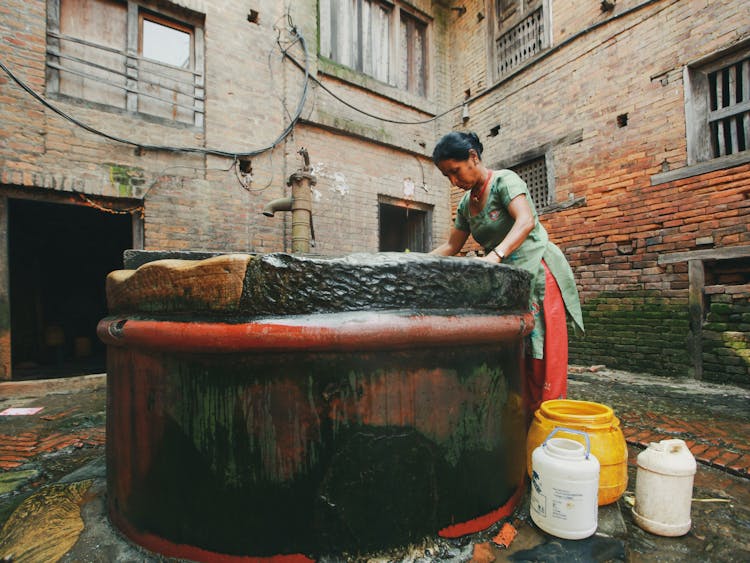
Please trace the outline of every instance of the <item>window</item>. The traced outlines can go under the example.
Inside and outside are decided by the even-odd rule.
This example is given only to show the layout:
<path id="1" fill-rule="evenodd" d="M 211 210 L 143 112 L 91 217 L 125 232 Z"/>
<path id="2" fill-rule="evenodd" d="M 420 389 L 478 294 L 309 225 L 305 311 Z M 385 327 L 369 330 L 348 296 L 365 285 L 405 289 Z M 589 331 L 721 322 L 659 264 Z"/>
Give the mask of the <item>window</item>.
<path id="1" fill-rule="evenodd" d="M 426 92 L 425 87 L 426 32 L 426 24 L 405 12 L 401 12 L 399 49 L 400 57 L 398 87 L 417 94 L 424 96 Z"/>
<path id="2" fill-rule="evenodd" d="M 415 252 L 429 252 L 432 243 L 431 238 L 432 206 L 412 201 L 400 200 L 379 194 L 379 252 L 402 252 L 406 251 Z"/>
<path id="3" fill-rule="evenodd" d="M 750 149 L 750 48 L 746 47 L 721 56 L 708 63 L 691 66 L 686 69 L 686 107 L 688 158 L 690 164 L 733 155 Z"/>
<path id="4" fill-rule="evenodd" d="M 512 170 L 518 174 L 526 183 L 532 199 L 537 211 L 541 211 L 552 203 L 551 192 L 549 186 L 548 173 L 545 156 L 541 156 L 521 163 L 512 167 Z"/>
<path id="5" fill-rule="evenodd" d="M 172 18 L 167 14 L 149 11 L 147 6 L 136 1 L 98 0 L 48 0 L 47 83 L 48 92 L 99 104 L 197 126 L 203 126 L 203 35 L 198 18 L 189 23 Z"/>
<path id="6" fill-rule="evenodd" d="M 422 96 L 426 94 L 427 42 L 427 23 L 421 18 L 397 4 L 378 0 L 320 0 L 320 52 L 321 56 L 385 83 Z"/>
<path id="7" fill-rule="evenodd" d="M 549 47 L 551 43 L 549 19 L 549 11 L 544 0 L 494 0 L 494 31 L 493 38 L 494 54 L 493 67 L 495 78 L 499 79 L 520 67 L 527 61 Z"/>

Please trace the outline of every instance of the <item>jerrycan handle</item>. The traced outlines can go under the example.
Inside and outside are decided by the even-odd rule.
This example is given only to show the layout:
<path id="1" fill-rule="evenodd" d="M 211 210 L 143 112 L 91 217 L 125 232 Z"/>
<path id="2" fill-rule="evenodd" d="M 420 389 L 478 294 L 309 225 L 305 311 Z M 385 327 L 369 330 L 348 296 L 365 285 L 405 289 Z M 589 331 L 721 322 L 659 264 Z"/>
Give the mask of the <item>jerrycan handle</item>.
<path id="1" fill-rule="evenodd" d="M 584 432 L 584 431 L 572 429 L 564 427 L 555 427 L 546 438 L 543 445 L 546 445 L 548 440 L 550 440 L 558 431 L 562 431 L 580 435 L 585 438 L 586 445 L 586 449 L 585 458 L 589 460 L 590 452 L 591 452 L 590 439 L 588 433 Z"/>

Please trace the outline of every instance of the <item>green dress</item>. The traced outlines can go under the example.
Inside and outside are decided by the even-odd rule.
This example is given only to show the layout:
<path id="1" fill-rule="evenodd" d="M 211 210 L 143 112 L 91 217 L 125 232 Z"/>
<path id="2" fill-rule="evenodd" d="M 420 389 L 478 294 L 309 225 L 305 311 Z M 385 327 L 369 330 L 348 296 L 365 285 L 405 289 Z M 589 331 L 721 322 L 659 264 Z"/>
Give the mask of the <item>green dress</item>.
<path id="1" fill-rule="evenodd" d="M 579 298 L 572 270 L 560 249 L 550 241 L 547 232 L 539 220 L 533 201 L 525 183 L 518 175 L 509 170 L 499 170 L 493 172 L 487 201 L 484 208 L 475 216 L 471 216 L 469 208 L 470 191 L 465 193 L 458 206 L 454 227 L 470 234 L 487 252 L 496 247 L 507 235 L 514 223 L 514 218 L 508 213 L 508 207 L 512 199 L 522 194 L 526 196 L 531 206 L 535 224 L 525 241 L 512 253 L 504 259 L 503 263 L 523 268 L 532 273 L 530 308 L 535 318 L 535 327 L 530 336 L 530 351 L 533 358 L 542 359 L 544 348 L 544 325 L 542 316 L 545 286 L 545 274 L 542 259 L 554 277 L 560 289 L 568 316 L 579 330 L 583 331 L 583 322 Z"/>

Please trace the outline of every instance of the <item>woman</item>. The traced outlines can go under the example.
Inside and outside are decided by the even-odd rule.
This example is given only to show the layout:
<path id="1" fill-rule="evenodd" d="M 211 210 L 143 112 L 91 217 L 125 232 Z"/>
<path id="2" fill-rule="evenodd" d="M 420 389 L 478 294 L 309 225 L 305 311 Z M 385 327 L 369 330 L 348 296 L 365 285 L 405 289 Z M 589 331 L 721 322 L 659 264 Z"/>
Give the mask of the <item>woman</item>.
<path id="1" fill-rule="evenodd" d="M 529 417 L 544 400 L 566 398 L 568 357 L 566 310 L 578 328 L 583 331 L 582 314 L 572 271 L 561 251 L 549 239 L 546 230 L 540 223 L 526 184 L 511 170 L 489 170 L 481 161 L 483 147 L 475 133 L 450 132 L 440 140 L 433 151 L 433 162 L 453 185 L 466 191 L 458 206 L 455 221 L 447 241 L 432 251 L 433 254 L 449 256 L 460 252 L 470 234 L 485 250 L 483 260 L 493 263 L 505 263 L 528 270 L 532 275 L 530 305 L 536 324 L 529 338 L 526 377 L 524 385 L 525 401 Z"/>

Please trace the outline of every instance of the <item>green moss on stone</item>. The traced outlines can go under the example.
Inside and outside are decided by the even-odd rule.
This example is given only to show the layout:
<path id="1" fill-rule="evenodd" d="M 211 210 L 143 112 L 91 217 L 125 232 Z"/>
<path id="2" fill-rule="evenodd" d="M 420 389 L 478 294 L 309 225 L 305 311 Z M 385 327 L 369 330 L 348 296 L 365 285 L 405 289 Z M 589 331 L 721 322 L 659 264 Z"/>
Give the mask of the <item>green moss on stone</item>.
<path id="1" fill-rule="evenodd" d="M 685 376 L 692 365 L 688 351 L 687 342 L 689 334 L 689 314 L 686 300 L 682 298 L 668 298 L 656 292 L 636 291 L 632 292 L 605 292 L 586 300 L 582 307 L 586 332 L 583 336 L 570 336 L 570 361 L 586 364 L 605 364 L 612 368 L 648 372 L 657 370 L 659 374 L 674 376 Z"/>

